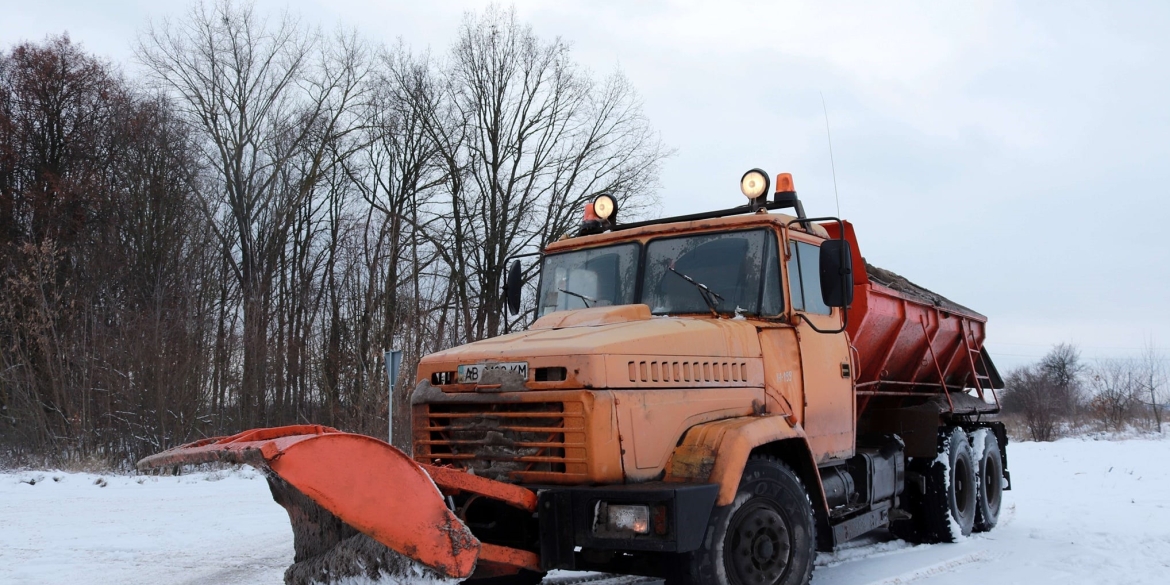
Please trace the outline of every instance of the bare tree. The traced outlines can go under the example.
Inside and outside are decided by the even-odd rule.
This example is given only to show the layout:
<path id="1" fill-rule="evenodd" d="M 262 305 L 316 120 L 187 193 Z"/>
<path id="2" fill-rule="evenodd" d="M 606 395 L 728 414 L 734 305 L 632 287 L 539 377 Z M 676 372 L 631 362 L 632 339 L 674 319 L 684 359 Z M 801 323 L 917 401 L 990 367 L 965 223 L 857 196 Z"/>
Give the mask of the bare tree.
<path id="1" fill-rule="evenodd" d="M 1150 411 L 1153 425 L 1161 433 L 1162 431 L 1161 408 L 1165 401 L 1165 396 L 1169 374 L 1166 358 L 1152 340 L 1148 340 L 1144 345 L 1139 361 L 1140 373 L 1138 384 L 1142 387 L 1143 401 L 1148 398 L 1146 405 Z"/>
<path id="2" fill-rule="evenodd" d="M 84 449 L 83 430 L 91 426 L 90 391 L 95 360 L 89 359 L 92 328 L 87 328 L 87 308 L 100 290 L 111 284 L 108 264 L 89 262 L 102 259 L 102 247 L 96 245 L 103 231 L 103 220 L 115 202 L 110 195 L 111 172 L 117 160 L 116 141 L 110 130 L 129 109 L 130 94 L 109 65 L 85 53 L 66 36 L 48 39 L 43 45 L 23 44 L 0 56 L 0 268 L 3 272 L 3 361 L 2 400 L 15 403 L 22 409 L 10 428 L 34 444 L 51 444 L 63 449 Z"/>
<path id="3" fill-rule="evenodd" d="M 386 401 L 383 351 L 396 347 L 406 351 L 399 387 L 408 388 L 414 366 L 424 354 L 521 326 L 530 316 L 505 317 L 500 279 L 509 258 L 537 250 L 577 227 L 584 203 L 603 191 L 617 197 L 626 220 L 654 205 L 655 177 L 666 151 L 646 120 L 636 93 L 620 73 L 596 79 L 574 62 L 561 39 L 540 39 L 511 12 L 494 8 L 465 18 L 451 52 L 438 60 L 402 46 L 376 51 L 352 33 L 321 34 L 286 13 L 268 21 L 249 4 L 216 0 L 195 3 L 184 16 L 147 26 L 135 51 L 148 72 L 141 86 L 61 36 L 0 54 L 0 458 L 45 455 L 55 462 L 95 457 L 115 465 L 195 437 L 236 432 L 249 426 L 317 422 L 382 436 L 388 416 L 396 421 L 396 445 L 409 441 L 409 393 Z"/>
<path id="4" fill-rule="evenodd" d="M 1079 348 L 1071 344 L 1061 343 L 1054 346 L 1040 361 L 1040 368 L 1048 378 L 1052 386 L 1052 393 L 1049 399 L 1053 402 L 1053 406 L 1061 416 L 1077 422 L 1084 403 L 1082 377 L 1086 370 L 1085 364 L 1081 361 Z"/>
<path id="5" fill-rule="evenodd" d="M 1036 441 L 1050 441 L 1055 439 L 1060 416 L 1059 405 L 1052 399 L 1055 385 L 1050 375 L 1042 368 L 1032 365 L 1018 368 L 1009 373 L 1005 381 L 1005 391 L 1003 399 L 1004 412 L 1016 413 L 1022 416 L 1031 438 Z"/>
<path id="6" fill-rule="evenodd" d="M 1141 402 L 1141 393 L 1142 389 L 1139 371 L 1134 363 L 1126 360 L 1108 360 L 1102 362 L 1093 369 L 1090 385 L 1093 391 L 1092 410 L 1097 419 L 1109 429 L 1120 430 L 1133 420 L 1138 406 Z"/>
<path id="7" fill-rule="evenodd" d="M 208 216 L 225 220 L 213 223 L 222 246 L 234 252 L 226 257 L 242 294 L 244 361 L 239 406 L 243 425 L 261 424 L 266 404 L 271 285 L 292 222 L 334 160 L 329 159 L 335 141 L 352 130 L 350 112 L 362 93 L 364 50 L 356 40 L 325 45 L 320 34 L 310 31 L 286 13 L 273 27 L 249 6 L 223 0 L 212 5 L 197 2 L 183 20 L 149 27 L 138 43 L 137 55 L 150 71 L 155 82 L 172 96 L 192 129 L 200 138 L 204 159 L 219 179 L 215 189 L 200 193 Z"/>
<path id="8" fill-rule="evenodd" d="M 116 74 L 112 66 L 90 56 L 63 35 L 39 45 L 26 44 L 0 55 L 0 201 L 4 231 L 0 245 L 0 373 L 0 436 L 23 448 L 42 449 L 57 463 L 103 453 L 113 460 L 170 445 L 195 431 L 204 395 L 207 298 L 199 293 L 206 277 L 205 231 L 188 186 L 191 173 L 198 173 L 191 146 L 167 101 L 142 94 Z"/>
<path id="9" fill-rule="evenodd" d="M 362 289 L 357 348 L 364 374 L 378 378 L 384 370 L 383 351 L 398 347 L 405 348 L 407 369 L 436 345 L 426 342 L 428 303 L 423 292 L 425 275 L 437 257 L 433 243 L 447 239 L 436 228 L 435 200 L 448 177 L 428 127 L 437 96 L 435 74 L 429 59 L 412 54 L 403 44 L 379 54 L 374 93 L 364 112 L 366 148 L 346 162 L 346 172 L 368 206 L 362 253 L 368 275 Z M 396 386 L 405 389 L 388 408 L 398 434 L 395 443 L 404 446 L 409 440 L 409 386 L 404 375 Z"/>
<path id="10" fill-rule="evenodd" d="M 571 60 L 568 46 L 558 38 L 546 42 L 516 20 L 515 12 L 491 7 L 481 15 L 467 15 L 444 71 L 451 107 L 464 127 L 448 133 L 462 140 L 439 142 L 440 149 L 459 148 L 457 152 L 444 152 L 444 157 L 455 162 L 452 174 L 459 174 L 461 196 L 452 198 L 450 233 L 456 238 L 459 253 L 451 259 L 454 273 L 473 275 L 468 291 L 459 299 L 474 309 L 475 319 L 464 323 L 466 339 L 477 339 L 497 334 L 503 329 L 504 305 L 501 276 L 508 258 L 534 250 L 566 233 L 575 223 L 572 218 L 588 199 L 602 192 L 613 193 L 632 212 L 645 205 L 665 149 L 642 115 L 640 105 L 628 83 L 618 74 L 599 84 Z"/>

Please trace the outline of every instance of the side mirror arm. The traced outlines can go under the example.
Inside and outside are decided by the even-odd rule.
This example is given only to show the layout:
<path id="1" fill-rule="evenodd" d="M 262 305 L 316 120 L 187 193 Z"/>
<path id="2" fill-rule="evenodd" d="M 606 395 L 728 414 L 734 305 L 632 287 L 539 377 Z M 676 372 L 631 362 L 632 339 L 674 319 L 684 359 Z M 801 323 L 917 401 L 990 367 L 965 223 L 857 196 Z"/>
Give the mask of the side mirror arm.
<path id="1" fill-rule="evenodd" d="M 824 330 L 818 328 L 807 316 L 802 313 L 794 313 L 794 316 L 805 321 L 812 330 L 818 333 L 825 334 L 836 334 L 844 332 L 847 328 L 848 324 L 848 310 L 845 308 L 841 308 L 842 312 L 842 324 L 840 328 Z"/>

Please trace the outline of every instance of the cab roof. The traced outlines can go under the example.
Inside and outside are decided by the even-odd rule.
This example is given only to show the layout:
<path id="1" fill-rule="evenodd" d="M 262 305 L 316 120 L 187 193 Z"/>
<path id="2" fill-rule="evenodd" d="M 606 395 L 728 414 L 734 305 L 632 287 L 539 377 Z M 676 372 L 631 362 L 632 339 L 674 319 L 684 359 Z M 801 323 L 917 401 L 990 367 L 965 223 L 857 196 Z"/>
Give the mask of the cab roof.
<path id="1" fill-rule="evenodd" d="M 574 237 L 567 237 L 550 244 L 545 248 L 545 254 L 612 243 L 636 240 L 642 240 L 665 235 L 681 235 L 694 232 L 727 230 L 765 226 L 782 227 L 799 218 L 786 214 L 770 212 L 762 208 L 760 211 L 722 217 L 684 221 L 671 221 L 667 219 L 660 222 L 638 224 L 634 227 L 615 226 L 613 230 L 601 233 Z M 791 229 L 812 234 L 818 237 L 827 238 L 828 234 L 824 228 L 814 223 L 809 223 L 810 229 L 806 230 L 799 224 L 792 224 Z"/>

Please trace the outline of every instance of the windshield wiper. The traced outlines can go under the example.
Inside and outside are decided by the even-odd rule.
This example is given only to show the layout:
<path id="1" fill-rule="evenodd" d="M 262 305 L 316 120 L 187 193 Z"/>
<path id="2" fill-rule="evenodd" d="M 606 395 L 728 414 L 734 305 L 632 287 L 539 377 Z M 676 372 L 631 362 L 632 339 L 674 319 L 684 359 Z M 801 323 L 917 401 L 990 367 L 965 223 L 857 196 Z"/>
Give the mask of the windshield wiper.
<path id="1" fill-rule="evenodd" d="M 668 267 L 670 271 L 681 277 L 689 283 L 695 286 L 699 291 L 701 297 L 712 312 L 713 316 L 718 317 L 717 303 L 713 299 L 713 297 L 721 301 L 725 298 L 713 291 L 703 283 L 699 283 L 689 276 L 676 270 L 672 261 Z"/>
<path id="2" fill-rule="evenodd" d="M 558 288 L 559 291 L 579 298 L 583 300 L 587 308 L 591 308 L 590 302 L 597 303 L 598 300 L 579 293 L 564 289 L 565 288 Z"/>

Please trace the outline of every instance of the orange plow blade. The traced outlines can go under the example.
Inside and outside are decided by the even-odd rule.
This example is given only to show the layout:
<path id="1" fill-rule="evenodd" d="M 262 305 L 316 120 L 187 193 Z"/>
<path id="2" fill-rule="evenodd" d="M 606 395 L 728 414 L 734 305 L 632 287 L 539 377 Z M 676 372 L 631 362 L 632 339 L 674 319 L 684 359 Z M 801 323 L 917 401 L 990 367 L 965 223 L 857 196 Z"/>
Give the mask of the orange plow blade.
<path id="1" fill-rule="evenodd" d="M 468 578 L 480 560 L 487 566 L 507 565 L 504 571 L 538 567 L 535 553 L 482 544 L 448 507 L 441 488 L 449 494 L 467 492 L 480 494 L 529 511 L 535 510 L 536 496 L 530 490 L 477 477 L 457 470 L 420 466 L 404 453 L 382 441 L 321 426 L 301 425 L 249 431 L 232 436 L 198 441 L 145 458 L 138 463 L 139 470 L 219 461 L 252 465 L 266 474 L 274 499 L 288 511 L 294 534 L 295 560 L 284 575 L 287 584 L 329 583 L 363 575 L 375 580 L 387 576 L 407 577 L 412 580 Z"/>

